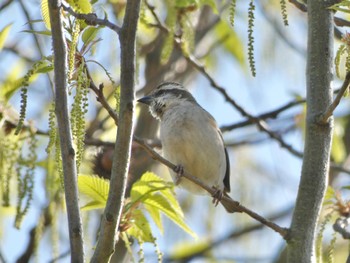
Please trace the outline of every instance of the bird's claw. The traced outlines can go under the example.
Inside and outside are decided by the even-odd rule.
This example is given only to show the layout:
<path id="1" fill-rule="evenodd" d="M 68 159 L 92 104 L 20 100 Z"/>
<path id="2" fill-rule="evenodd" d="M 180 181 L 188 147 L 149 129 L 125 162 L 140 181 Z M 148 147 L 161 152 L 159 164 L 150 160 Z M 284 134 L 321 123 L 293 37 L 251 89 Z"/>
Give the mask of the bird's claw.
<path id="1" fill-rule="evenodd" d="M 179 184 L 182 177 L 184 173 L 184 169 L 182 165 L 176 165 L 173 170 L 176 174 L 176 177 L 174 181 L 175 185 L 178 185 Z"/>
<path id="2" fill-rule="evenodd" d="M 213 206 L 217 206 L 221 200 L 224 194 L 223 195 L 223 191 L 214 186 L 213 189 L 214 187 L 215 192 L 212 196 L 213 198 L 212 203 L 215 205 Z"/>

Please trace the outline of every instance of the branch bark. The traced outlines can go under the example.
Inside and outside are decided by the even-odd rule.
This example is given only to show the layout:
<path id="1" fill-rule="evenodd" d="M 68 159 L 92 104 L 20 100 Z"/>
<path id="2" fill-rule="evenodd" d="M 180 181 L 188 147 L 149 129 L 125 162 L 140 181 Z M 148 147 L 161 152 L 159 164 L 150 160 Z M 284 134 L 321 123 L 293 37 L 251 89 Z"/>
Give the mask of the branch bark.
<path id="1" fill-rule="evenodd" d="M 54 57 L 54 71 L 55 93 L 55 110 L 57 118 L 59 137 L 60 135 L 60 143 L 62 159 L 62 163 L 64 176 L 64 182 L 66 205 L 68 217 L 71 254 L 71 262 L 84 262 L 84 253 L 82 231 L 82 223 L 78 201 L 77 178 L 77 173 L 75 156 L 75 152 L 73 147 L 70 120 L 69 118 L 67 96 L 67 53 L 65 39 L 63 32 L 62 22 L 60 12 L 61 0 L 49 0 L 49 10 L 52 33 L 52 41 Z"/>
<path id="2" fill-rule="evenodd" d="M 140 0 L 127 1 L 125 15 L 122 27 L 119 33 L 119 37 L 121 49 L 121 91 L 119 117 L 118 129 L 116 143 L 114 153 L 109 194 L 106 206 L 102 220 L 100 234 L 96 248 L 93 256 L 91 262 L 108 262 L 113 254 L 115 243 L 118 237 L 117 231 L 122 213 L 130 157 L 132 137 L 132 132 L 134 109 L 135 87 L 135 61 L 136 39 L 136 33 L 140 7 Z"/>
<path id="3" fill-rule="evenodd" d="M 332 102 L 332 89 L 331 84 L 332 78 L 333 56 L 333 11 L 327 8 L 330 4 L 328 1 L 308 0 L 308 22 L 309 26 L 308 33 L 307 83 L 307 104 L 306 127 L 304 154 L 301 176 L 295 210 L 291 225 L 288 246 L 288 262 L 315 262 L 315 251 L 314 244 L 319 216 L 324 196 L 328 181 L 328 177 L 333 118 L 331 116 L 326 124 L 321 124 L 317 121 L 317 117 L 324 112 Z"/>

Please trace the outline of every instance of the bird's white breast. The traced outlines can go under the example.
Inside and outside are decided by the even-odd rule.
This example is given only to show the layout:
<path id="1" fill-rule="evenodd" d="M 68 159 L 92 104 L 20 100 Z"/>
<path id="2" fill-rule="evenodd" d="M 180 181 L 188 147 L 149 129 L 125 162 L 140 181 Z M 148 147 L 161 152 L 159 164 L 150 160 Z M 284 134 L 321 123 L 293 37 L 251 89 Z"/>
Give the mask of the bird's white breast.
<path id="1" fill-rule="evenodd" d="M 224 189 L 223 180 L 226 170 L 226 162 L 223 142 L 220 134 L 216 126 L 215 122 L 209 114 L 200 107 L 189 102 L 184 102 L 173 106 L 165 111 L 161 121 L 160 132 L 160 136 L 162 143 L 164 157 L 168 159 L 176 165 L 182 165 L 184 170 L 197 177 L 209 186 L 214 186 L 222 190 Z M 205 191 L 185 178 L 181 178 L 180 186 L 194 193 L 201 194 L 205 193 Z M 175 173 L 171 171 L 173 178 Z"/>

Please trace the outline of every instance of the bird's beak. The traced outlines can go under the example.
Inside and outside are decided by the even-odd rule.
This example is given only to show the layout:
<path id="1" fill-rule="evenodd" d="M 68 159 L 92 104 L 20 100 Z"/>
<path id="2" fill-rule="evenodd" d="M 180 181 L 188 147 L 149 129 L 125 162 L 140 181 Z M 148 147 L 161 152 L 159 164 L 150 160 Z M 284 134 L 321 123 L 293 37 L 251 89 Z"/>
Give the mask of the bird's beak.
<path id="1" fill-rule="evenodd" d="M 142 99 L 137 100 L 138 102 L 148 105 L 150 105 L 153 99 L 151 96 L 146 96 L 144 97 L 140 98 Z"/>

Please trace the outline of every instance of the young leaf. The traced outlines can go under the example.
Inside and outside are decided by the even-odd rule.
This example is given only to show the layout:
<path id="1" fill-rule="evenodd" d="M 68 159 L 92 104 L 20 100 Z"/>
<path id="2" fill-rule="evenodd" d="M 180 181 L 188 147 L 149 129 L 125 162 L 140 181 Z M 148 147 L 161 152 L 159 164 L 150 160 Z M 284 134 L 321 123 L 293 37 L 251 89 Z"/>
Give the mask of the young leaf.
<path id="1" fill-rule="evenodd" d="M 186 232 L 192 236 L 196 238 L 196 234 L 189 228 L 185 222 L 183 217 L 175 211 L 165 197 L 160 194 L 155 194 L 157 195 L 154 195 L 150 198 L 146 199 L 143 203 L 158 209 L 162 211 L 165 215 L 180 227 Z"/>
<path id="2" fill-rule="evenodd" d="M 152 234 L 151 228 L 147 219 L 144 215 L 140 210 L 134 210 L 133 213 L 134 223 L 132 227 L 127 230 L 127 233 L 132 236 L 133 236 L 138 240 L 144 242 L 153 242 L 154 238 Z"/>
<path id="3" fill-rule="evenodd" d="M 10 31 L 12 24 L 11 22 L 10 24 L 6 25 L 0 32 L 0 51 L 1 51 L 4 45 L 6 39 Z"/>
<path id="4" fill-rule="evenodd" d="M 109 189 L 109 181 L 100 177 L 92 175 L 86 175 L 80 174 L 78 177 L 78 185 L 79 191 L 89 197 L 94 201 L 99 202 L 105 206 L 105 204 L 107 200 Z"/>
<path id="5" fill-rule="evenodd" d="M 92 41 L 94 40 L 100 28 L 96 27 L 87 27 L 84 31 L 82 35 L 82 41 L 83 41 L 85 45 L 87 45 Z"/>
<path id="6" fill-rule="evenodd" d="M 89 0 L 68 0 L 66 1 L 75 11 L 80 12 L 85 14 L 90 13 L 92 12 L 92 8 L 91 4 Z"/>
<path id="7" fill-rule="evenodd" d="M 42 0 L 41 3 L 41 13 L 44 23 L 46 27 L 50 32 L 51 29 L 49 13 L 48 0 Z"/>

